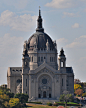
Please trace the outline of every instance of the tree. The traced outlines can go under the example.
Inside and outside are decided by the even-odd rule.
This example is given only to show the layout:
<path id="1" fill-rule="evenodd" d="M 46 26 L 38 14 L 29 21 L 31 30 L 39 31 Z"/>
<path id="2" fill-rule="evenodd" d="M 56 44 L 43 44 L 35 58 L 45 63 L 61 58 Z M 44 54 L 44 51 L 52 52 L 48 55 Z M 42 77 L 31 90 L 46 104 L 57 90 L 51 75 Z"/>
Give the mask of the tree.
<path id="1" fill-rule="evenodd" d="M 18 98 L 11 98 L 9 101 L 9 106 L 12 108 L 19 108 L 20 107 L 20 103 Z"/>
<path id="2" fill-rule="evenodd" d="M 6 93 L 7 96 L 8 94 L 9 98 L 13 98 L 14 97 L 14 93 L 12 93 L 8 91 Z"/>
<path id="3" fill-rule="evenodd" d="M 73 95 L 68 92 L 70 91 L 64 91 L 62 95 L 61 94 L 59 100 L 65 102 L 65 108 L 67 105 L 68 100 L 69 101 L 73 101 Z"/>
<path id="4" fill-rule="evenodd" d="M 0 94 L 0 99 L 2 99 L 4 101 L 9 101 L 9 96 L 8 96 L 5 94 L 1 95 Z"/>
<path id="5" fill-rule="evenodd" d="M 78 79 L 74 79 L 74 84 L 80 84 L 82 82 Z"/>
<path id="6" fill-rule="evenodd" d="M 20 99 L 18 100 L 22 103 L 26 103 L 28 100 L 28 95 L 27 94 L 19 93 L 17 94 L 13 97 L 18 98 Z"/>
<path id="7" fill-rule="evenodd" d="M 86 97 L 86 92 L 81 95 L 84 97 Z"/>
<path id="8" fill-rule="evenodd" d="M 4 108 L 3 100 L 0 98 L 0 108 Z"/>
<path id="9" fill-rule="evenodd" d="M 75 94 L 79 96 L 82 96 L 83 90 L 81 89 L 77 89 L 76 91 L 75 89 Z"/>
<path id="10" fill-rule="evenodd" d="M 78 89 L 82 89 L 81 85 L 79 84 L 74 84 L 74 91 Z"/>

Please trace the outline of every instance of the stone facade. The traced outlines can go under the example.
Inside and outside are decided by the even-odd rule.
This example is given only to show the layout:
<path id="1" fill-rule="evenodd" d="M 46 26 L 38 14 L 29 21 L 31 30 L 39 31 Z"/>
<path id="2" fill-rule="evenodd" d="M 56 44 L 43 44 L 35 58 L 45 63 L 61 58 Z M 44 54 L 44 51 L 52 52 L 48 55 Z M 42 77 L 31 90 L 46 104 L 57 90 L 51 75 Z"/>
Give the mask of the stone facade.
<path id="1" fill-rule="evenodd" d="M 15 94 L 20 92 L 25 93 L 29 95 L 29 100 L 47 99 L 55 100 L 60 98 L 59 97 L 65 90 L 71 92 L 69 93 L 74 93 L 74 74 L 72 68 L 73 67 L 66 67 L 66 59 L 63 48 L 61 49 L 59 57 L 57 51 L 57 47 L 56 42 L 52 41 L 52 40 L 45 32 L 44 34 L 44 30 L 42 27 L 42 20 L 40 11 L 39 9 L 39 14 L 37 22 L 37 26 L 36 33 L 33 34 L 29 39 L 29 40 L 24 42 L 23 54 L 22 61 L 22 67 L 9 67 L 7 73 L 7 87 L 11 89 L 11 92 L 15 93 Z M 58 58 L 58 61 L 57 59 Z"/>

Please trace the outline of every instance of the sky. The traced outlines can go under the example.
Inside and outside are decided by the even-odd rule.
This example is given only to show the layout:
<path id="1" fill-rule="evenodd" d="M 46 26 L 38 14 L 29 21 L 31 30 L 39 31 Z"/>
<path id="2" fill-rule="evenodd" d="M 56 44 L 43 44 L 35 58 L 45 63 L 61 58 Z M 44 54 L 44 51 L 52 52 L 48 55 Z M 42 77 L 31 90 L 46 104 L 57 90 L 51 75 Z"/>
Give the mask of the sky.
<path id="1" fill-rule="evenodd" d="M 62 47 L 63 49 L 67 59 L 66 60 L 67 65 L 66 66 L 70 67 L 72 66 L 74 73 L 74 78 L 77 78 L 84 82 L 86 82 L 86 20 L 86 0 L 0 0 L 0 85 L 2 84 L 6 84 L 7 82 L 7 71 L 8 67 L 21 67 L 22 65 L 22 54 L 24 41 L 28 40 L 33 33 L 35 33 L 35 32 L 37 25 L 37 19 L 39 8 L 40 5 L 41 13 L 43 20 L 43 27 L 45 32 L 51 37 L 53 41 L 56 40 L 57 44 L 58 56 L 61 49 Z"/>

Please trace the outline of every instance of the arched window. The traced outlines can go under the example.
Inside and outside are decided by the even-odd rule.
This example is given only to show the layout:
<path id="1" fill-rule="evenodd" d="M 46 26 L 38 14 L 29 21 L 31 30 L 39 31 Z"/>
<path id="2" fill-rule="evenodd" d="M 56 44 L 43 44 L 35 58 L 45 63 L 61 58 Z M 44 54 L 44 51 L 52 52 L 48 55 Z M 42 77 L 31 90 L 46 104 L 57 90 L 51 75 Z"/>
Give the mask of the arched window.
<path id="1" fill-rule="evenodd" d="M 51 98 L 51 94 L 49 94 L 49 98 Z"/>
<path id="2" fill-rule="evenodd" d="M 21 83 L 22 81 L 22 79 L 18 79 L 17 82 L 17 83 Z"/>
<path id="3" fill-rule="evenodd" d="M 33 61 L 33 56 L 32 58 L 32 63 Z"/>
<path id="4" fill-rule="evenodd" d="M 41 57 L 41 62 L 43 62 L 43 57 Z"/>
<path id="5" fill-rule="evenodd" d="M 41 98 L 41 94 L 39 94 L 38 97 Z"/>
<path id="6" fill-rule="evenodd" d="M 38 62 L 40 62 L 40 57 L 38 57 Z"/>
<path id="7" fill-rule="evenodd" d="M 53 56 L 52 58 L 52 63 L 53 61 Z"/>
<path id="8" fill-rule="evenodd" d="M 61 67 L 63 67 L 63 62 L 61 62 Z"/>

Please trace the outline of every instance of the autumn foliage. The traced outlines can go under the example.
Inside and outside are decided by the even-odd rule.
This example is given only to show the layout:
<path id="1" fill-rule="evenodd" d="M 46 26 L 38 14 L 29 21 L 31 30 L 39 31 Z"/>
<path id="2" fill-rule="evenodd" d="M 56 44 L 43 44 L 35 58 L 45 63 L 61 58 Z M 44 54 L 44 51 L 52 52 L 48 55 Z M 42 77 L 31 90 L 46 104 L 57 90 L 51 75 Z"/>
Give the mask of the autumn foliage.
<path id="1" fill-rule="evenodd" d="M 11 108 L 13 107 L 17 108 L 15 107 L 19 108 L 17 107 L 21 104 L 19 104 L 19 99 L 17 98 L 11 98 L 9 101 L 9 105 Z"/>
<path id="2" fill-rule="evenodd" d="M 82 96 L 83 90 L 81 89 L 77 89 L 76 91 L 75 89 L 75 94 L 79 96 Z"/>
<path id="3" fill-rule="evenodd" d="M 74 84 L 74 91 L 78 89 L 82 89 L 81 85 L 79 84 Z"/>

